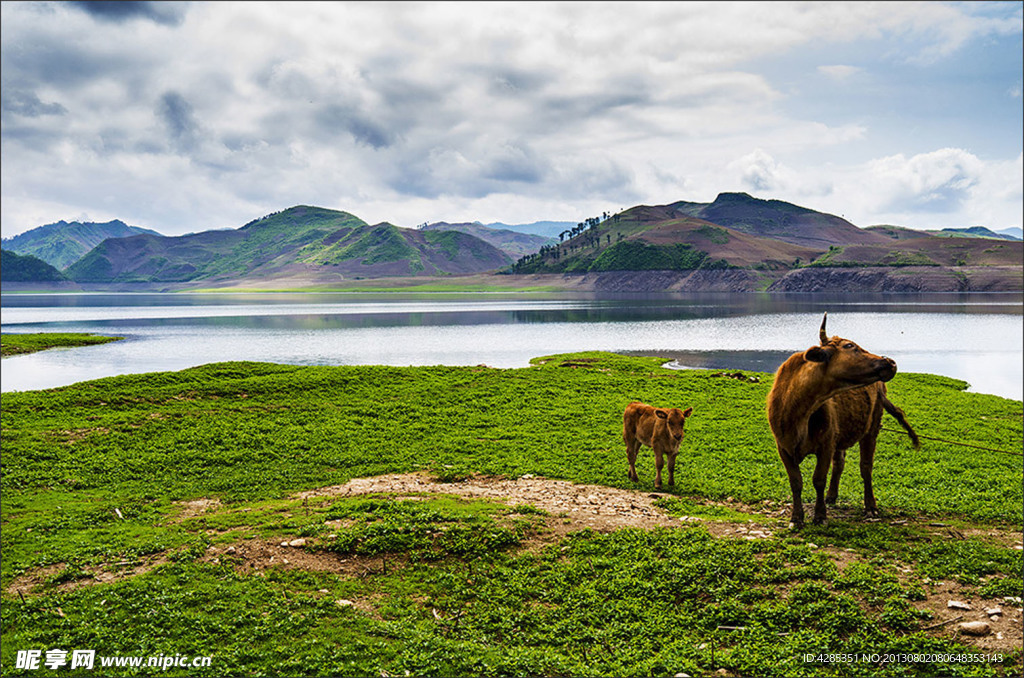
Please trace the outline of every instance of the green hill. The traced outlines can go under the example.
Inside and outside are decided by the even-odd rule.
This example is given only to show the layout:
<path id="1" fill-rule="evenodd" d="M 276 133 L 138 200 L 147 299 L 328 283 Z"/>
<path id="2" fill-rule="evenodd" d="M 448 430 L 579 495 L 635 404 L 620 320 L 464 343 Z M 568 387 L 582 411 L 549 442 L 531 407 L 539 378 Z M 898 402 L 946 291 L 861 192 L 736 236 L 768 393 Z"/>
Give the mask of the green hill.
<path id="1" fill-rule="evenodd" d="M 32 255 L 59 269 L 63 270 L 108 238 L 120 238 L 143 234 L 160 235 L 154 231 L 128 225 L 119 220 L 102 223 L 88 222 L 68 222 L 62 221 L 41 226 L 3 241 L 3 248 L 22 255 Z"/>
<path id="2" fill-rule="evenodd" d="M 875 226 L 863 230 L 841 218 L 776 200 L 761 200 L 742 193 L 723 193 L 712 203 L 679 202 L 658 206 L 638 206 L 614 215 L 591 219 L 563 234 L 562 241 L 521 258 L 508 270 L 513 273 L 591 273 L 609 271 L 684 271 L 731 268 L 782 271 L 806 267 L 824 268 L 899 267 L 959 267 L 963 266 L 1006 267 L 1021 266 L 1022 242 L 982 237 L 952 237 L 893 226 Z"/>
<path id="3" fill-rule="evenodd" d="M 67 277 L 51 265 L 34 256 L 28 255 L 21 255 L 3 248 L 0 252 L 0 280 L 7 282 L 53 282 L 66 281 Z"/>
<path id="4" fill-rule="evenodd" d="M 437 275 L 480 272 L 508 266 L 511 259 L 489 244 L 466 234 L 443 231 L 421 232 L 385 224 L 370 225 L 350 213 L 309 206 L 297 206 L 257 219 L 234 231 L 210 231 L 177 237 L 143 236 L 105 241 L 67 270 L 70 277 L 77 282 L 180 282 L 203 280 L 267 279 L 292 275 L 327 273 L 350 277 L 378 277 L 400 275 Z"/>
<path id="5" fill-rule="evenodd" d="M 573 273 L 633 270 L 692 270 L 696 269 L 751 268 L 784 269 L 799 261 L 806 262 L 815 258 L 822 251 L 776 239 L 755 235 L 684 214 L 677 208 L 678 204 L 662 206 L 639 206 L 605 218 L 588 219 L 579 227 L 568 232 L 569 236 L 556 245 L 544 248 L 537 254 L 521 258 L 510 270 L 514 273 L 568 272 Z"/>

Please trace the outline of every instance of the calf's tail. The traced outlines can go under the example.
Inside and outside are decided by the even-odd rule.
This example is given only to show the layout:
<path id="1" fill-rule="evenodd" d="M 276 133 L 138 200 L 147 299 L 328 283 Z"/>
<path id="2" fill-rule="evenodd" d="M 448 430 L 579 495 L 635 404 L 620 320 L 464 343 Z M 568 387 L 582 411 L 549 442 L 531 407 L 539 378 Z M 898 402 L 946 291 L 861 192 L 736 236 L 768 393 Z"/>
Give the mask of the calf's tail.
<path id="1" fill-rule="evenodd" d="M 916 433 L 907 421 L 904 412 L 890 401 L 884 394 L 881 400 L 884 410 L 894 417 L 908 433 L 914 449 L 920 449 L 920 442 Z"/>

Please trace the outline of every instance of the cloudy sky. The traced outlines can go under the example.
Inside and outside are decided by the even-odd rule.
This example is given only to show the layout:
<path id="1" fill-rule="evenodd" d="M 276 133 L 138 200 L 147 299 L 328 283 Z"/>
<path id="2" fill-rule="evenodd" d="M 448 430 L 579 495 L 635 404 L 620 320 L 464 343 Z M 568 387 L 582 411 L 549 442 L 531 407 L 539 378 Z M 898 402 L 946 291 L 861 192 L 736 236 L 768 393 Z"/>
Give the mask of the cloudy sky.
<path id="1" fill-rule="evenodd" d="M 722 191 L 744 191 L 844 216 L 860 226 L 887 222 L 917 228 L 1022 225 L 1022 2 L 602 3 L 107 2 L 73 3 L 2 2 L 2 228 L 4 238 L 54 220 L 121 220 L 171 235 L 239 225 L 269 212 L 303 203 L 349 211 L 371 223 L 578 221 L 608 210 L 683 200 L 709 202 Z"/>

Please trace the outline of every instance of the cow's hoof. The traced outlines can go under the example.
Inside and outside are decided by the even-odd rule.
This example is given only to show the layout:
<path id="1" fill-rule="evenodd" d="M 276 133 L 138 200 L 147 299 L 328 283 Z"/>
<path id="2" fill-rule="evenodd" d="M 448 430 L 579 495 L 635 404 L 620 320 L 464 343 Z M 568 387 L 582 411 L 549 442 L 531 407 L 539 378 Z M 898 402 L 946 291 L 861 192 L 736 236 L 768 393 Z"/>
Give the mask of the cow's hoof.
<path id="1" fill-rule="evenodd" d="M 837 497 L 826 497 L 824 502 L 828 505 L 832 505 L 834 506 L 837 502 Z"/>
<path id="2" fill-rule="evenodd" d="M 813 524 L 817 525 L 821 525 L 825 524 L 826 520 L 826 516 L 820 516 L 816 515 L 813 520 Z"/>
<path id="3" fill-rule="evenodd" d="M 804 528 L 804 523 L 801 519 L 801 521 L 791 521 L 789 524 L 789 528 L 794 531 L 798 531 Z"/>
<path id="4" fill-rule="evenodd" d="M 869 518 L 877 518 L 880 516 L 879 512 L 877 508 L 865 508 L 865 516 Z"/>

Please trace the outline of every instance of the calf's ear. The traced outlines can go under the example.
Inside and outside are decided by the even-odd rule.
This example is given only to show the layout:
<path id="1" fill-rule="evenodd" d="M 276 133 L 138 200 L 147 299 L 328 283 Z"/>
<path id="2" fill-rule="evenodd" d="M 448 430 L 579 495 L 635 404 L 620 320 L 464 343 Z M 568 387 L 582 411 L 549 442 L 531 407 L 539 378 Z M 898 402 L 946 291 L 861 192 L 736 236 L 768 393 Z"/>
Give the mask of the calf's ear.
<path id="1" fill-rule="evenodd" d="M 831 354 L 820 346 L 810 347 L 804 354 L 804 357 L 806 361 L 821 363 L 828 362 Z"/>
<path id="2" fill-rule="evenodd" d="M 688 407 L 687 409 L 682 412 L 683 417 L 686 418 L 690 416 L 691 416 L 693 409 L 692 407 Z"/>
<path id="3" fill-rule="evenodd" d="M 664 410 L 658 409 L 655 412 L 655 413 L 657 417 L 663 419 L 667 419 L 667 414 Z"/>

